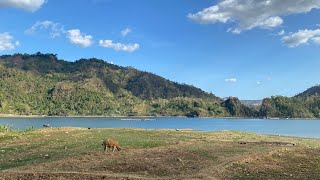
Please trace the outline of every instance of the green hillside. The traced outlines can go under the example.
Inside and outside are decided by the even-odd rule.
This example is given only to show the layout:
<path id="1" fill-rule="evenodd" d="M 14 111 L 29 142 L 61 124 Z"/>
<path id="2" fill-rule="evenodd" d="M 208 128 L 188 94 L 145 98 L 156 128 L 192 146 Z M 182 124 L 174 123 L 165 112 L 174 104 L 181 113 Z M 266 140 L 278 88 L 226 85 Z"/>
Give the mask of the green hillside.
<path id="1" fill-rule="evenodd" d="M 315 86 L 294 97 L 275 96 L 264 99 L 260 107 L 246 107 L 236 98 L 231 98 L 224 100 L 191 85 L 177 83 L 151 73 L 137 70 L 131 67 L 123 67 L 108 63 L 99 59 L 83 59 L 73 62 L 59 60 L 55 54 L 38 54 L 17 54 L 0 56 L 0 114 L 29 115 L 70 116 L 87 116 L 91 115 L 110 116 L 177 116 L 200 117 L 269 117 L 292 118 L 320 118 L 320 86 Z"/>
<path id="2" fill-rule="evenodd" d="M 320 96 L 310 96 L 298 97 L 294 97 L 272 96 L 274 97 L 264 99 L 260 109 L 260 114 L 259 112 L 260 117 L 271 117 L 292 118 L 320 118 Z"/>
<path id="3" fill-rule="evenodd" d="M 193 86 L 177 83 L 166 79 L 151 73 L 140 71 L 131 67 L 123 67 L 111 64 L 99 59 L 82 59 L 72 62 L 57 59 L 56 54 L 44 54 L 39 53 L 31 55 L 27 54 L 4 55 L 0 57 L 0 114 L 40 115 L 106 115 L 113 116 L 126 115 L 183 116 L 189 116 L 193 117 L 202 116 L 230 116 L 229 112 L 222 104 L 222 99 Z"/>

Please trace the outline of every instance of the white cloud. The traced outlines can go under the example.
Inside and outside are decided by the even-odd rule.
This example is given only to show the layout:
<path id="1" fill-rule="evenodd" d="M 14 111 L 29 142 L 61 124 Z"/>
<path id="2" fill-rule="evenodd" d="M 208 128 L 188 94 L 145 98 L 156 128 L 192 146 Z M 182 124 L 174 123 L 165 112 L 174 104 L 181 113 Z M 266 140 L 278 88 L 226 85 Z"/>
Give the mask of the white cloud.
<path id="1" fill-rule="evenodd" d="M 257 85 L 261 85 L 261 82 L 259 81 L 256 82 Z"/>
<path id="2" fill-rule="evenodd" d="M 54 22 L 46 20 L 47 21 L 39 21 L 37 22 L 28 29 L 25 32 L 25 33 L 30 34 L 34 34 L 36 32 L 40 30 L 49 30 L 50 36 L 53 38 L 57 37 L 66 32 L 64 29 L 63 25 L 62 25 L 59 23 Z"/>
<path id="3" fill-rule="evenodd" d="M 311 39 L 315 42 L 315 43 L 320 44 L 320 36 L 318 36 Z"/>
<path id="4" fill-rule="evenodd" d="M 236 83 L 237 81 L 237 79 L 235 78 L 228 78 L 224 80 L 226 83 Z"/>
<path id="5" fill-rule="evenodd" d="M 68 30 L 67 33 L 67 37 L 72 44 L 78 45 L 82 47 L 88 47 L 92 45 L 93 43 L 92 38 L 94 38 L 90 35 L 88 35 L 81 33 L 79 29 L 71 29 L 73 30 Z"/>
<path id="6" fill-rule="evenodd" d="M 304 30 L 299 30 L 299 31 L 295 33 L 291 33 L 288 35 L 283 37 L 282 40 L 287 46 L 292 47 L 296 47 L 300 45 L 307 44 L 311 41 L 312 41 L 315 43 L 320 44 L 320 29 L 310 30 L 306 29 Z"/>
<path id="7" fill-rule="evenodd" d="M 14 40 L 13 36 L 9 35 L 11 34 L 7 32 L 3 33 L 0 33 L 0 51 L 11 50 L 15 49 L 16 47 L 20 45 L 20 42 L 18 41 L 14 42 Z"/>
<path id="8" fill-rule="evenodd" d="M 127 28 L 121 31 L 121 35 L 124 37 L 128 35 L 132 30 L 129 28 Z"/>
<path id="9" fill-rule="evenodd" d="M 218 23 L 236 23 L 236 26 L 229 29 L 228 32 L 239 33 L 245 30 L 250 30 L 254 28 L 258 28 L 267 29 L 276 27 L 280 26 L 283 22 L 282 16 L 286 16 L 291 14 L 306 13 L 314 9 L 320 8 L 320 0 L 220 0 L 216 5 L 212 6 L 194 14 L 189 13 L 188 18 L 199 23 L 211 24 Z"/>
<path id="10" fill-rule="evenodd" d="M 286 33 L 284 32 L 286 31 L 282 30 L 276 34 L 279 36 L 282 36 Z"/>
<path id="11" fill-rule="evenodd" d="M 24 9 L 24 10 L 33 12 L 39 9 L 46 1 L 47 0 L 0 0 L 0 7 L 10 7 Z"/>
<path id="12" fill-rule="evenodd" d="M 127 44 L 115 43 L 111 40 L 100 40 L 99 43 L 100 46 L 107 48 L 111 48 L 117 51 L 133 52 L 139 49 L 140 45 L 136 43 L 134 44 Z"/>
<path id="13" fill-rule="evenodd" d="M 37 22 L 24 32 L 27 34 L 32 34 L 37 32 L 38 31 L 42 30 L 46 30 L 51 34 L 49 35 L 53 38 L 63 35 L 61 34 L 66 34 L 66 38 L 68 39 L 70 43 L 83 47 L 87 47 L 91 46 L 94 42 L 93 41 L 93 36 L 84 34 L 78 29 L 65 30 L 63 25 L 62 24 L 51 21 L 45 20 L 47 21 L 39 21 Z M 117 51 L 134 52 L 140 48 L 140 45 L 136 43 L 123 44 L 121 43 L 115 43 L 111 40 L 100 40 L 99 43 L 100 46 L 113 49 Z M 130 33 L 132 29 L 127 28 L 123 30 L 122 29 L 121 33 L 124 37 Z"/>

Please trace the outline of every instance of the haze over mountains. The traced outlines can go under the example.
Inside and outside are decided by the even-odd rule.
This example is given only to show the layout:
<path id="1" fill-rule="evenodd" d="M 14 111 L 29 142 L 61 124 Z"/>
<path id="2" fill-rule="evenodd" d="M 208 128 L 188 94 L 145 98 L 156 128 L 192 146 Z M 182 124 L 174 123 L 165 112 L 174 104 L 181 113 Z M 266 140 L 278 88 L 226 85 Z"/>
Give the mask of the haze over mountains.
<path id="1" fill-rule="evenodd" d="M 54 115 L 63 116 L 78 115 L 129 116 L 177 116 L 200 117 L 288 117 L 292 118 L 301 117 L 319 117 L 320 110 L 319 86 L 310 89 L 292 98 L 279 96 L 264 99 L 260 108 L 261 101 L 246 101 L 240 102 L 238 98 L 232 97 L 225 100 L 214 95 L 192 86 L 171 81 L 154 74 L 137 70 L 131 67 L 123 67 L 108 63 L 98 59 L 82 59 L 72 62 L 57 59 L 56 54 L 47 54 L 38 53 L 34 54 L 17 54 L 0 56 L 0 114 L 42 115 Z"/>

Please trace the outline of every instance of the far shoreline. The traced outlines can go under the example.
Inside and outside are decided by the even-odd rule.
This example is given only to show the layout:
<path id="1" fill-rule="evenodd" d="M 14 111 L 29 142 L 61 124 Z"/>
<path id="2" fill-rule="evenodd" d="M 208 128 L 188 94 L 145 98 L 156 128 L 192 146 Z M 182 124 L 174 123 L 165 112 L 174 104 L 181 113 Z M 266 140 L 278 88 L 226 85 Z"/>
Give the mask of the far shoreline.
<path id="1" fill-rule="evenodd" d="M 0 118 L 120 118 L 133 119 L 142 118 L 148 120 L 150 120 L 150 118 L 188 118 L 192 119 L 193 118 L 212 119 L 255 119 L 274 120 L 320 120 L 320 119 L 316 118 L 277 118 L 279 117 L 272 118 L 250 117 L 197 117 L 177 116 L 115 116 L 95 115 L 82 115 L 76 116 L 78 115 L 59 116 L 39 115 L 27 115 L 7 114 L 0 114 Z"/>
<path id="2" fill-rule="evenodd" d="M 203 134 L 210 133 L 219 133 L 227 134 L 231 132 L 238 133 L 244 133 L 253 135 L 258 136 L 262 136 L 279 137 L 283 138 L 304 139 L 308 139 L 310 140 L 315 139 L 319 139 L 320 141 L 320 137 L 303 136 L 295 135 L 283 135 L 279 134 L 263 133 L 258 133 L 253 131 L 237 130 L 229 130 L 227 129 L 223 130 L 219 130 L 209 131 L 196 129 L 188 128 L 183 128 L 179 129 L 173 128 L 149 128 L 151 129 L 145 128 L 137 128 L 117 127 L 113 127 L 107 128 L 109 127 L 95 128 L 91 128 L 72 126 L 70 127 L 64 126 L 60 127 L 53 127 L 35 128 L 32 130 L 39 131 L 64 131 L 68 132 L 74 130 L 125 130 L 130 130 L 149 131 L 172 131 L 176 132 L 193 133 L 205 133 Z M 15 129 L 13 130 L 19 132 L 19 131 L 23 132 L 25 130 Z"/>

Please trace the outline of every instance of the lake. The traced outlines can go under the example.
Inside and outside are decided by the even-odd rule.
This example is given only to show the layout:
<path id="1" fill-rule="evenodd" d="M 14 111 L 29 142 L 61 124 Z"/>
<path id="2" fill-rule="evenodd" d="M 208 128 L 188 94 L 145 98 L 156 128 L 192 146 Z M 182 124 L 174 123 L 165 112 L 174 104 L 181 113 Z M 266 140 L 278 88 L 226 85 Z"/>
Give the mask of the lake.
<path id="1" fill-rule="evenodd" d="M 316 138 L 320 138 L 320 120 L 293 120 L 279 119 L 275 120 L 267 119 L 248 119 L 202 118 L 179 118 L 169 117 L 153 118 L 147 121 L 142 119 L 129 117 L 127 118 L 92 117 L 91 117 L 46 117 L 42 118 L 0 118 L 0 124 L 12 126 L 13 129 L 18 129 L 23 130 L 31 127 L 38 128 L 44 128 L 43 125 L 48 124 L 52 127 L 79 127 L 102 128 L 133 128 L 156 129 L 192 129 L 206 131 L 231 130 L 235 130 L 265 134 L 303 137 Z"/>

